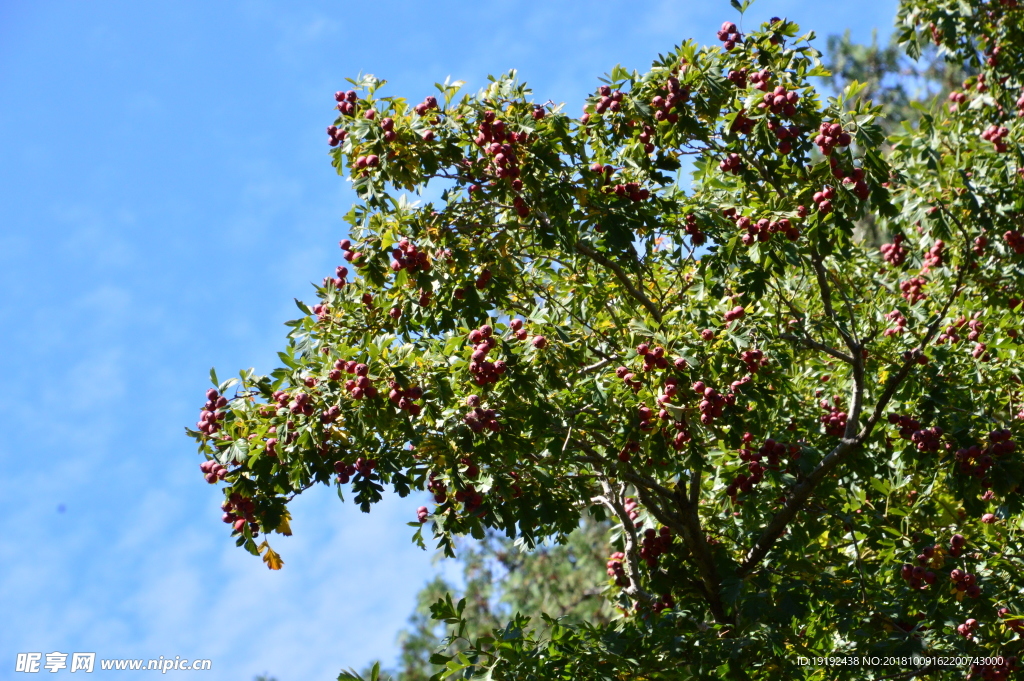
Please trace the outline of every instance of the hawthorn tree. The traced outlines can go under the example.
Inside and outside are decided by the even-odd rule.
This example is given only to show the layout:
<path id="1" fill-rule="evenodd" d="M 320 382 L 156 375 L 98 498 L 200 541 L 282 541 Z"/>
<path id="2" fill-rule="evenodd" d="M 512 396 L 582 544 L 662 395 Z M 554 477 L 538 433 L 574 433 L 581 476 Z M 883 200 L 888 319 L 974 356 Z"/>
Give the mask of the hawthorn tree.
<path id="1" fill-rule="evenodd" d="M 451 627 L 435 678 L 553 679 L 833 678 L 834 668 L 798 664 L 799 657 L 894 656 L 887 666 L 862 662 L 841 669 L 841 677 L 1007 678 L 1016 667 L 1024 621 L 1021 497 L 1019 324 L 1024 273 L 1024 158 L 1021 151 L 1024 12 L 1014 0 L 908 0 L 899 7 L 899 42 L 913 59 L 929 40 L 948 61 L 972 74 L 948 99 L 886 138 L 876 106 L 853 81 L 837 97 L 821 98 L 810 79 L 828 75 L 810 41 L 793 23 L 778 18 L 746 33 L 727 20 L 712 47 L 683 42 L 641 74 L 616 67 L 575 118 L 549 102 L 534 102 L 512 71 L 471 97 L 449 82 L 418 104 L 380 94 L 384 82 L 366 75 L 335 96 L 339 116 L 328 129 L 334 166 L 358 192 L 340 266 L 317 287 L 318 302 L 293 322 L 280 367 L 264 377 L 249 370 L 210 389 L 196 431 L 207 483 L 224 482 L 224 512 L 237 543 L 278 569 L 283 561 L 260 533 L 291 533 L 287 503 L 314 484 L 334 485 L 368 512 L 388 486 L 401 496 L 427 490 L 435 503 L 417 509 L 414 540 L 453 553 L 457 537 L 499 532 L 529 548 L 545 538 L 565 539 L 584 519 L 612 524 L 605 595 L 621 616 L 596 623 L 514 614 L 506 624 L 473 636 L 464 600 L 438 599 L 431 615 Z M 886 242 L 879 250 L 854 238 L 854 226 L 869 215 Z M 426 190 L 436 201 L 411 202 L 406 193 Z"/>

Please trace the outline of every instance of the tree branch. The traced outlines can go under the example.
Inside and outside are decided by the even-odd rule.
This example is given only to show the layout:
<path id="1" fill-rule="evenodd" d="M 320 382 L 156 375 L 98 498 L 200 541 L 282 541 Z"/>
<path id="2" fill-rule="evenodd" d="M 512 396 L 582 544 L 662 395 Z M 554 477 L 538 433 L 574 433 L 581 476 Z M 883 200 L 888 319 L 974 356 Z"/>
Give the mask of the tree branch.
<path id="1" fill-rule="evenodd" d="M 906 359 L 898 372 L 890 378 L 871 415 L 855 438 L 850 436 L 857 426 L 861 409 L 861 399 L 857 396 L 863 394 L 864 376 L 863 355 L 859 352 L 854 352 L 854 401 L 848 416 L 846 431 L 842 440 L 818 465 L 808 477 L 792 488 L 790 498 L 764 529 L 738 570 L 738 575 L 742 577 L 750 573 L 767 554 L 803 505 L 823 479 L 827 476 L 844 460 L 867 440 L 898 387 L 910 373 L 916 362 L 913 357 Z M 965 262 L 961 267 L 956 283 L 941 311 L 936 317 L 916 350 L 921 351 L 929 344 L 936 334 L 952 303 L 960 293 L 969 263 Z"/>
<path id="2" fill-rule="evenodd" d="M 574 246 L 578 252 L 588 257 L 599 264 L 611 270 L 633 298 L 640 302 L 658 322 L 662 323 L 662 313 L 649 297 L 634 285 L 621 267 L 584 243 L 578 241 Z"/>
<path id="3" fill-rule="evenodd" d="M 637 558 L 637 542 L 636 529 L 621 501 L 621 495 L 617 493 L 606 479 L 601 479 L 600 483 L 605 495 L 593 498 L 608 507 L 619 519 L 624 529 L 624 544 L 626 559 L 625 569 L 631 584 L 623 589 L 630 596 L 649 604 L 655 599 L 640 586 L 640 573 Z"/>
<path id="4" fill-rule="evenodd" d="M 804 344 L 807 348 L 817 350 L 825 353 L 848 364 L 853 364 L 853 357 L 822 343 L 815 341 L 808 336 L 802 338 L 792 334 L 785 334 L 780 334 L 781 338 Z"/>
<path id="5" fill-rule="evenodd" d="M 831 289 L 821 256 L 815 248 L 811 249 L 811 260 L 825 312 L 853 355 L 860 353 L 858 345 L 854 340 L 842 327 L 839 323 L 832 302 Z"/>

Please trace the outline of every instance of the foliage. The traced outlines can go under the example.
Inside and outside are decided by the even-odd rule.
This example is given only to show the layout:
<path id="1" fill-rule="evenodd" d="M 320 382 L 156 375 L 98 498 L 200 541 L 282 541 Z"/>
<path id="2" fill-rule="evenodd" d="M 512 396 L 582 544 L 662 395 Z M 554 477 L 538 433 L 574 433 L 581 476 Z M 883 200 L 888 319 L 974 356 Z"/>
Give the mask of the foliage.
<path id="1" fill-rule="evenodd" d="M 439 576 L 420 592 L 418 606 L 410 621 L 411 628 L 401 636 L 400 681 L 424 681 L 431 676 L 429 658 L 441 644 L 446 633 L 430 615 L 430 607 L 449 594 L 465 597 L 468 638 L 473 640 L 501 626 L 517 611 L 539 622 L 543 613 L 575 623 L 608 624 L 613 614 L 605 595 L 609 587 L 603 579 L 608 552 L 609 524 L 586 521 L 568 536 L 566 544 L 542 544 L 532 551 L 524 551 L 506 538 L 492 532 L 481 542 L 460 542 L 458 549 L 459 562 L 463 567 L 465 587 L 460 590 Z"/>
<path id="2" fill-rule="evenodd" d="M 973 672 L 1002 679 L 1020 648 L 1022 569 L 1019 328 L 1024 255 L 1021 133 L 1022 11 L 1013 3 L 911 1 L 900 5 L 900 41 L 913 60 L 931 39 L 941 55 L 977 71 L 945 102 L 935 102 L 885 141 L 881 107 L 864 99 L 860 82 L 823 99 L 810 80 L 827 75 L 811 42 L 793 23 L 777 19 L 744 36 L 728 21 L 713 48 L 684 42 L 641 73 L 614 68 L 578 118 L 530 100 L 530 91 L 509 72 L 475 96 L 459 95 L 459 83 L 438 84 L 439 96 L 418 104 L 380 95 L 384 82 L 365 75 L 337 97 L 340 115 L 329 131 L 336 170 L 351 180 L 361 202 L 348 213 L 351 236 L 341 244 L 348 263 L 317 288 L 319 303 L 293 322 L 280 369 L 214 385 L 196 431 L 207 482 L 225 481 L 225 510 L 238 544 L 255 554 L 272 550 L 259 531 L 288 531 L 287 502 L 313 484 L 333 484 L 368 512 L 388 485 L 401 496 L 429 490 L 436 506 L 419 510 L 413 540 L 425 544 L 424 530 L 450 556 L 457 538 L 499 532 L 530 548 L 548 536 L 564 541 L 585 517 L 617 527 L 607 566 L 609 599 L 625 616 L 597 623 L 515 613 L 499 626 L 473 627 L 466 600 L 437 599 L 431 617 L 449 626 L 437 678 L 559 679 L 827 678 L 828 668 L 798 665 L 799 656 L 921 656 L 902 673 L 952 679 L 967 670 L 942 666 L 939 656 L 999 657 L 1002 665 Z M 878 251 L 852 238 L 855 223 L 869 213 L 891 241 Z M 863 665 L 845 669 L 843 678 L 883 678 L 893 668 Z M 413 203 L 404 191 L 440 193 L 437 202 Z M 680 169 L 692 157 L 692 185 Z"/>

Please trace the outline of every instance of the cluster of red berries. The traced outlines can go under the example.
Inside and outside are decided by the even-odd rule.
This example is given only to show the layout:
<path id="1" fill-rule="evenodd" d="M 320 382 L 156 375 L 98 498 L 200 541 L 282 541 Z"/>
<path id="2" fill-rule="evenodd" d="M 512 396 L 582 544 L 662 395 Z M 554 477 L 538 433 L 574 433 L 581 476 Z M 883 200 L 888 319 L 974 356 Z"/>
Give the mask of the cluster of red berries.
<path id="1" fill-rule="evenodd" d="M 888 418 L 890 424 L 898 425 L 900 437 L 915 444 L 918 451 L 925 452 L 937 452 L 941 445 L 942 428 L 937 426 L 929 428 L 922 428 L 920 422 L 913 418 L 905 415 L 890 414 Z"/>
<path id="2" fill-rule="evenodd" d="M 856 167 L 848 172 L 843 168 L 838 158 L 833 156 L 830 161 L 833 176 L 840 180 L 848 189 L 851 185 L 853 193 L 861 200 L 867 200 L 870 195 L 870 188 L 864 179 L 865 172 L 863 168 Z"/>
<path id="3" fill-rule="evenodd" d="M 950 574 L 950 579 L 953 583 L 957 591 L 964 592 L 967 597 L 974 598 L 978 598 L 981 594 L 981 589 L 977 582 L 977 576 L 959 569 L 953 569 Z"/>
<path id="4" fill-rule="evenodd" d="M 923 288 L 928 281 L 922 277 L 913 277 L 900 283 L 901 296 L 910 303 L 914 304 L 926 298 L 928 295 L 923 292 Z"/>
<path id="5" fill-rule="evenodd" d="M 357 157 L 354 164 L 357 169 L 362 170 L 366 168 L 374 168 L 380 166 L 380 158 L 375 154 L 366 155 Z"/>
<path id="6" fill-rule="evenodd" d="M 747 216 L 739 216 L 736 220 L 737 227 L 747 230 L 740 238 L 744 245 L 750 246 L 757 242 L 766 242 L 770 240 L 773 234 L 782 233 L 791 241 L 797 241 L 800 236 L 800 229 L 792 225 L 788 218 L 783 218 L 777 221 L 761 218 L 756 223 Z"/>
<path id="7" fill-rule="evenodd" d="M 951 113 L 957 111 L 960 104 L 964 103 L 967 99 L 967 95 L 963 92 L 953 91 L 949 93 L 947 98 L 950 103 L 948 108 Z"/>
<path id="8" fill-rule="evenodd" d="M 501 430 L 501 426 L 497 419 L 497 412 L 492 409 L 483 409 L 479 406 L 481 401 L 477 395 L 472 395 L 466 398 L 466 405 L 472 408 L 472 411 L 463 418 L 465 424 L 475 433 L 479 433 L 486 429 L 492 432 L 497 432 Z"/>
<path id="9" fill-rule="evenodd" d="M 947 342 L 955 344 L 960 342 L 961 338 L 957 332 L 965 326 L 968 323 L 965 317 L 960 317 L 957 321 L 947 327 L 946 328 L 943 333 L 938 336 L 936 342 L 938 344 L 942 344 Z M 972 328 L 972 334 L 974 331 Z"/>
<path id="10" fill-rule="evenodd" d="M 641 405 L 638 409 L 638 414 L 639 422 L 638 427 L 645 432 L 653 430 L 655 426 L 653 409 L 645 405 Z"/>
<path id="11" fill-rule="evenodd" d="M 982 73 L 977 76 L 977 80 L 974 84 L 974 89 L 978 92 L 986 92 L 988 89 L 986 74 Z M 973 78 L 967 78 L 962 83 L 962 87 L 965 91 L 970 88 L 972 84 Z"/>
<path id="12" fill-rule="evenodd" d="M 417 519 L 420 524 L 425 523 L 430 514 L 426 506 L 421 506 L 417 508 Z"/>
<path id="13" fill-rule="evenodd" d="M 995 429 L 989 435 L 989 445 L 983 448 L 979 444 L 957 450 L 954 457 L 958 464 L 958 470 L 963 475 L 970 475 L 979 479 L 985 480 L 989 469 L 993 466 L 997 459 L 1012 453 L 1016 450 L 1016 445 L 1009 430 L 1005 429 Z"/>
<path id="14" fill-rule="evenodd" d="M 375 398 L 379 395 L 378 390 L 373 384 L 373 379 L 369 379 L 368 372 L 369 367 L 365 364 L 352 361 L 344 362 L 337 360 L 334 365 L 334 369 L 328 375 L 331 380 L 340 380 L 340 371 L 351 374 L 355 374 L 356 378 L 345 380 L 344 388 L 354 399 Z M 337 378 L 330 377 L 337 376 Z"/>
<path id="15" fill-rule="evenodd" d="M 272 393 L 272 398 L 278 403 L 279 407 L 287 407 L 292 414 L 310 416 L 314 413 L 314 408 L 310 401 L 310 397 L 307 393 L 299 392 L 294 395 L 279 390 Z"/>
<path id="16" fill-rule="evenodd" d="M 395 122 L 393 118 L 387 117 L 381 120 L 380 125 L 383 132 L 383 139 L 387 142 L 392 142 L 397 138 L 397 134 L 394 130 L 394 126 Z"/>
<path id="17" fill-rule="evenodd" d="M 1015 254 L 1020 255 L 1024 254 L 1024 236 L 1019 231 L 1013 230 L 1007 230 L 1003 236 L 1005 241 L 1009 247 L 1013 250 Z"/>
<path id="18" fill-rule="evenodd" d="M 727 79 L 735 85 L 739 89 L 744 89 L 747 87 L 748 77 L 748 70 L 744 68 L 737 70 L 730 70 L 727 75 Z"/>
<path id="19" fill-rule="evenodd" d="M 707 386 L 701 381 L 696 381 L 692 387 L 694 392 L 703 397 L 702 401 L 698 404 L 698 408 L 701 413 L 700 419 L 703 424 L 710 425 L 717 418 L 722 416 L 725 405 L 730 402 L 730 398 L 734 401 L 734 397 L 730 395 L 728 398 L 722 395 L 712 387 Z"/>
<path id="20" fill-rule="evenodd" d="M 202 409 L 197 427 L 199 431 L 207 435 L 212 435 L 220 430 L 221 426 L 217 423 L 226 417 L 226 412 L 221 410 L 228 404 L 227 398 L 220 395 L 216 389 L 211 388 L 206 391 L 207 400 Z"/>
<path id="21" fill-rule="evenodd" d="M 250 528 L 254 536 L 258 531 L 258 524 L 255 519 L 255 505 L 252 499 L 233 492 L 221 505 L 223 512 L 222 521 L 227 524 L 232 524 L 234 532 L 241 532 L 247 522 L 250 523 Z"/>
<path id="22" fill-rule="evenodd" d="M 723 42 L 723 48 L 727 51 L 731 51 L 737 44 L 742 43 L 742 37 L 736 26 L 733 22 L 725 21 L 717 33 L 717 38 Z"/>
<path id="23" fill-rule="evenodd" d="M 966 540 L 961 534 L 953 534 L 949 543 L 950 546 L 949 553 L 952 557 L 958 557 L 961 555 L 966 544 Z"/>
<path id="24" fill-rule="evenodd" d="M 888 328 L 883 332 L 883 336 L 887 337 L 895 335 L 902 335 L 906 328 L 908 322 L 899 310 L 894 310 L 889 313 L 885 314 L 884 318 L 895 325 L 889 328 Z"/>
<path id="25" fill-rule="evenodd" d="M 729 132 L 736 135 L 750 135 L 756 123 L 755 120 L 746 116 L 746 108 L 739 111 L 730 125 Z"/>
<path id="26" fill-rule="evenodd" d="M 422 409 L 421 405 L 415 403 L 415 400 L 420 399 L 423 393 L 422 387 L 414 386 L 403 390 L 395 380 L 389 382 L 390 391 L 388 399 L 402 410 L 407 411 L 410 415 L 415 416 L 419 415 Z"/>
<path id="27" fill-rule="evenodd" d="M 645 123 L 641 124 L 641 131 L 637 138 L 644 146 L 645 154 L 650 154 L 654 152 L 655 146 L 652 141 L 652 138 L 655 133 L 654 127 L 648 124 Z M 633 121 L 630 121 L 630 127 L 634 127 L 638 124 Z"/>
<path id="28" fill-rule="evenodd" d="M 521 173 L 520 163 L 513 144 L 521 139 L 525 143 L 528 139 L 528 133 L 520 133 L 510 132 L 506 134 L 504 122 L 499 120 L 489 123 L 486 119 L 479 127 L 487 126 L 490 130 L 490 134 L 492 139 L 496 136 L 509 140 L 504 142 L 492 141 L 486 144 L 483 148 L 486 154 L 492 157 L 491 161 L 494 167 L 493 175 L 499 179 L 511 178 L 512 189 L 518 191 L 522 189 L 522 182 L 519 178 Z M 528 215 L 528 211 L 519 213 L 521 218 Z M 492 111 L 486 113 L 492 116 Z"/>
<path id="29" fill-rule="evenodd" d="M 665 356 L 665 348 L 660 346 L 651 349 L 647 343 L 642 343 L 637 346 L 636 350 L 638 354 L 643 357 L 643 371 L 650 371 L 656 369 L 667 369 L 669 365 L 668 359 Z"/>
<path id="30" fill-rule="evenodd" d="M 833 208 L 832 200 L 835 196 L 835 190 L 830 186 L 826 185 L 822 191 L 816 192 L 812 195 L 812 200 L 820 214 L 826 215 L 832 212 Z"/>
<path id="31" fill-rule="evenodd" d="M 622 379 L 624 383 L 634 391 L 634 393 L 639 392 L 642 386 L 642 382 L 636 379 L 635 374 L 629 371 L 628 367 L 620 366 L 616 370 L 616 374 L 618 378 Z"/>
<path id="32" fill-rule="evenodd" d="M 673 112 L 672 108 L 682 109 L 685 103 L 689 101 L 690 91 L 688 87 L 682 87 L 676 77 L 669 77 L 666 83 L 667 96 L 656 95 L 651 101 L 651 108 L 655 110 L 654 116 L 657 121 L 667 121 L 674 124 L 678 121 L 678 113 Z"/>
<path id="33" fill-rule="evenodd" d="M 429 479 L 427 488 L 434 496 L 435 502 L 439 504 L 444 503 L 447 499 L 447 492 L 445 484 L 436 478 L 434 472 L 429 473 Z"/>
<path id="34" fill-rule="evenodd" d="M 468 457 L 464 457 L 460 459 L 460 464 L 465 467 L 464 474 L 467 478 L 476 479 L 480 473 L 480 467 Z"/>
<path id="35" fill-rule="evenodd" d="M 820 417 L 820 422 L 824 425 L 826 434 L 835 437 L 841 437 L 844 435 L 847 423 L 848 414 L 841 409 L 839 397 L 833 397 L 833 404 L 826 400 L 821 400 L 820 407 L 828 412 Z"/>
<path id="36" fill-rule="evenodd" d="M 927 585 L 933 585 L 937 580 L 937 576 L 933 571 L 928 570 L 924 567 L 931 559 L 929 554 L 921 565 L 904 564 L 901 568 L 900 575 L 913 589 L 923 589 Z M 934 552 L 934 547 L 926 547 L 925 552 Z"/>
<path id="37" fill-rule="evenodd" d="M 477 510 L 483 503 L 484 499 L 483 495 L 476 490 L 474 486 L 470 485 L 462 489 L 458 490 L 455 495 L 455 501 L 464 503 L 466 512 L 471 513 Z"/>
<path id="38" fill-rule="evenodd" d="M 343 288 L 347 283 L 346 279 L 349 273 L 347 268 L 343 266 L 338 266 L 336 269 L 336 277 L 325 277 L 323 281 L 324 288 L 326 288 L 332 284 L 338 289 Z M 319 317 L 325 310 L 329 311 L 329 308 L 323 305 L 314 306 L 313 312 Z M 315 307 L 320 307 L 319 312 Z"/>
<path id="39" fill-rule="evenodd" d="M 759 462 L 755 461 L 751 461 L 747 463 L 747 473 L 739 473 L 734 477 L 725 490 L 734 505 L 741 505 L 744 503 L 737 499 L 739 492 L 748 493 L 752 492 L 755 485 L 763 480 L 764 472 L 767 468 Z"/>
<path id="40" fill-rule="evenodd" d="M 944 259 L 944 249 L 945 245 L 942 240 L 938 240 L 928 251 L 925 256 L 921 272 L 925 273 L 929 272 L 931 268 L 942 266 Z"/>
<path id="41" fill-rule="evenodd" d="M 325 410 L 320 416 L 320 420 L 322 424 L 326 425 L 333 422 L 339 418 L 341 414 L 341 408 L 337 405 L 333 405 Z"/>
<path id="42" fill-rule="evenodd" d="M 699 246 L 705 243 L 706 239 L 706 235 L 699 227 L 697 223 L 697 219 L 695 215 L 691 213 L 686 215 L 685 220 L 684 231 L 691 239 L 691 243 L 695 246 Z"/>
<path id="43" fill-rule="evenodd" d="M 347 484 L 356 472 L 356 467 L 352 464 L 346 463 L 342 461 L 338 461 L 334 463 L 334 469 L 337 475 L 335 480 L 340 484 Z"/>
<path id="44" fill-rule="evenodd" d="M 793 149 L 793 142 L 797 140 L 801 137 L 802 131 L 799 126 L 795 125 L 785 126 L 769 120 L 767 126 L 769 130 L 773 132 L 778 140 L 777 150 L 780 154 L 785 155 L 789 154 Z M 789 93 L 794 95 L 796 93 Z"/>
<path id="45" fill-rule="evenodd" d="M 602 182 L 607 183 L 609 177 L 614 173 L 615 169 L 613 166 L 598 162 L 596 162 L 590 166 L 590 170 L 601 177 Z"/>
<path id="46" fill-rule="evenodd" d="M 957 626 L 957 633 L 964 638 L 970 640 L 972 639 L 975 631 L 979 623 L 976 619 L 970 618 L 963 623 Z"/>
<path id="47" fill-rule="evenodd" d="M 843 131 L 841 124 L 837 123 L 822 122 L 819 127 L 819 133 L 814 139 L 814 143 L 818 146 L 821 153 L 826 156 L 830 156 L 835 147 L 848 147 L 852 141 L 849 133 Z"/>
<path id="48" fill-rule="evenodd" d="M 317 321 L 321 321 L 329 316 L 331 312 L 331 308 L 325 304 L 321 303 L 313 306 L 311 310 Z M 325 286 L 332 280 L 329 278 L 325 278 L 324 282 Z"/>
<path id="49" fill-rule="evenodd" d="M 758 108 L 770 110 L 772 113 L 790 118 L 796 114 L 796 104 L 799 99 L 798 93 L 794 91 L 789 91 L 784 85 L 777 85 L 772 92 L 767 92 L 763 97 L 762 102 L 758 103 Z"/>
<path id="50" fill-rule="evenodd" d="M 991 142 L 994 146 L 997 153 L 1005 153 L 1008 148 L 1007 143 L 1003 140 L 1009 135 L 1009 130 L 1004 126 L 990 125 L 981 135 L 982 139 Z"/>
<path id="51" fill-rule="evenodd" d="M 638 509 L 639 505 L 635 498 L 627 497 L 624 501 L 624 509 L 631 521 L 635 521 L 639 517 L 639 513 Z"/>
<path id="52" fill-rule="evenodd" d="M 336 108 L 344 115 L 354 115 L 356 108 L 356 103 L 359 97 L 353 89 L 346 92 L 339 91 L 335 93 L 334 97 L 338 104 Z"/>
<path id="53" fill-rule="evenodd" d="M 431 265 L 427 253 L 418 250 L 416 246 L 407 239 L 403 237 L 398 243 L 397 248 L 392 250 L 392 256 L 394 260 L 391 264 L 391 269 L 396 272 L 403 270 L 407 270 L 412 273 L 419 272 L 427 272 L 431 270 Z"/>
<path id="54" fill-rule="evenodd" d="M 895 267 L 903 265 L 908 254 L 908 250 L 902 246 L 906 238 L 902 235 L 896 235 L 892 243 L 888 244 L 883 244 L 880 249 L 884 261 Z"/>
<path id="55" fill-rule="evenodd" d="M 719 167 L 722 172 L 729 172 L 735 175 L 739 175 L 743 168 L 743 162 L 741 157 L 736 153 L 730 153 L 720 162 Z"/>
<path id="56" fill-rule="evenodd" d="M 370 478 L 377 466 L 377 462 L 376 459 L 364 459 L 360 457 L 355 460 L 354 467 L 355 471 L 366 478 Z"/>
<path id="57" fill-rule="evenodd" d="M 767 69 L 762 69 L 751 74 L 748 78 L 751 87 L 760 91 L 767 92 L 770 87 L 771 75 L 770 71 Z"/>
<path id="58" fill-rule="evenodd" d="M 601 114 L 608 110 L 615 112 L 620 112 L 623 93 L 617 89 L 613 92 L 609 86 L 606 85 L 599 88 L 599 92 L 600 98 L 595 108 L 596 113 Z"/>
<path id="59" fill-rule="evenodd" d="M 747 374 L 735 381 L 730 384 L 730 388 L 733 393 L 740 391 L 744 386 L 752 381 L 752 376 L 749 374 Z"/>
<path id="60" fill-rule="evenodd" d="M 755 373 L 761 368 L 767 365 L 768 361 L 763 352 L 759 348 L 741 352 L 740 358 L 746 365 L 747 370 L 751 373 Z"/>
<path id="61" fill-rule="evenodd" d="M 650 196 L 649 189 L 641 187 L 639 183 L 632 182 L 616 184 L 609 190 L 620 197 L 628 197 L 631 201 L 636 202 L 647 200 Z"/>
<path id="62" fill-rule="evenodd" d="M 210 459 L 202 462 L 199 467 L 204 474 L 205 479 L 209 484 L 214 484 L 219 480 L 224 480 L 228 473 L 227 469 L 217 461 Z"/>
<path id="63" fill-rule="evenodd" d="M 969 321 L 966 321 L 966 325 L 970 330 L 967 337 L 968 340 L 973 342 L 978 340 L 983 329 L 983 324 L 978 318 L 974 318 Z M 958 319 L 958 325 L 963 326 L 965 323 Z"/>
<path id="64" fill-rule="evenodd" d="M 524 322 L 520 319 L 512 319 L 509 324 L 510 330 L 514 338 L 521 341 L 526 340 L 528 336 L 528 332 L 524 329 Z"/>
<path id="65" fill-rule="evenodd" d="M 725 312 L 723 316 L 725 321 L 728 323 L 742 319 L 745 315 L 745 308 L 742 306 L 736 306 L 730 310 Z"/>
<path id="66" fill-rule="evenodd" d="M 415 113 L 421 116 L 426 114 L 427 111 L 438 108 L 438 104 L 436 98 L 433 96 L 427 96 L 424 101 L 414 106 Z"/>
<path id="67" fill-rule="evenodd" d="M 627 588 L 630 584 L 630 579 L 626 576 L 623 562 L 625 559 L 625 554 L 621 552 L 613 552 L 606 564 L 607 573 L 609 577 L 614 577 L 616 585 Z"/>
<path id="68" fill-rule="evenodd" d="M 478 124 L 478 134 L 474 139 L 474 143 L 485 150 L 489 155 L 494 156 L 505 154 L 507 162 L 509 155 L 515 152 L 509 145 L 517 143 L 526 143 L 530 137 L 527 132 L 518 133 L 508 130 L 505 122 L 497 119 L 497 114 L 493 111 L 486 111 L 482 122 Z M 494 159 L 495 164 L 500 165 L 501 159 Z"/>
<path id="69" fill-rule="evenodd" d="M 329 137 L 329 145 L 333 147 L 344 141 L 347 136 L 347 131 L 343 129 L 339 129 L 337 126 L 331 125 L 326 130 Z"/>
<path id="70" fill-rule="evenodd" d="M 648 566 L 652 568 L 657 566 L 658 560 L 661 555 L 670 551 L 672 546 L 673 536 L 669 527 L 661 527 L 658 531 L 650 527 L 644 531 L 643 538 L 639 552 L 640 557 L 645 560 Z"/>
<path id="71" fill-rule="evenodd" d="M 799 445 L 778 442 L 769 437 L 756 452 L 746 447 L 739 450 L 739 460 L 749 463 L 759 463 L 763 461 L 767 461 L 767 467 L 774 469 L 780 464 L 781 457 L 788 455 L 791 461 L 799 460 L 801 455 Z M 746 431 L 742 437 L 744 443 L 749 445 L 753 440 L 753 435 Z"/>
<path id="72" fill-rule="evenodd" d="M 345 239 L 339 242 L 339 246 L 343 252 L 343 256 L 346 261 L 351 262 L 359 266 L 362 258 L 362 253 L 352 250 L 352 241 Z"/>
<path id="73" fill-rule="evenodd" d="M 491 326 L 486 324 L 470 332 L 468 338 L 470 342 L 474 343 L 474 348 L 470 359 L 469 370 L 473 377 L 474 383 L 481 386 L 494 383 L 506 372 L 506 364 L 502 359 L 492 362 L 487 360 L 488 353 L 498 344 L 493 335 L 493 330 Z"/>

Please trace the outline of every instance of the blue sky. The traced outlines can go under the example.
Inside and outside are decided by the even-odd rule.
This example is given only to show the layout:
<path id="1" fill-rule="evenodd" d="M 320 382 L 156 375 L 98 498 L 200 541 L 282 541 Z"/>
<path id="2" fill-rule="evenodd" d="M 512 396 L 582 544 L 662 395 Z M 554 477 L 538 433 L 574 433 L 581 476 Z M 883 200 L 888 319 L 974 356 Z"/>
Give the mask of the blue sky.
<path id="1" fill-rule="evenodd" d="M 415 591 L 439 568 L 408 540 L 417 500 L 388 499 L 366 516 L 325 488 L 309 492 L 292 506 L 294 537 L 273 542 L 287 564 L 277 573 L 234 546 L 219 518 L 219 493 L 202 481 L 196 453 L 182 428 L 196 421 L 211 365 L 224 376 L 249 366 L 268 372 L 285 335 L 282 322 L 297 315 L 292 298 L 311 299 L 311 285 L 340 263 L 341 216 L 355 198 L 330 166 L 324 129 L 332 120 L 332 93 L 361 70 L 389 80 L 385 93 L 420 100 L 449 75 L 476 91 L 490 74 L 516 67 L 541 100 L 565 101 L 571 114 L 615 63 L 644 70 L 657 53 L 690 36 L 709 44 L 722 21 L 738 18 L 727 2 L 524 1 L 423 2 L 59 2 L 0 2 L 0 369 L 7 385 L 0 393 L 0 614 L 0 679 L 12 678 L 16 652 L 96 652 L 99 658 L 210 657 L 216 678 L 248 679 L 267 671 L 282 681 L 334 678 L 340 668 L 394 659 L 396 634 L 412 609 Z M 784 15 L 823 37 L 849 28 L 856 40 L 868 41 L 873 27 L 887 37 L 897 4 L 892 0 L 823 4 L 761 0 L 747 12 L 746 24 Z"/>

